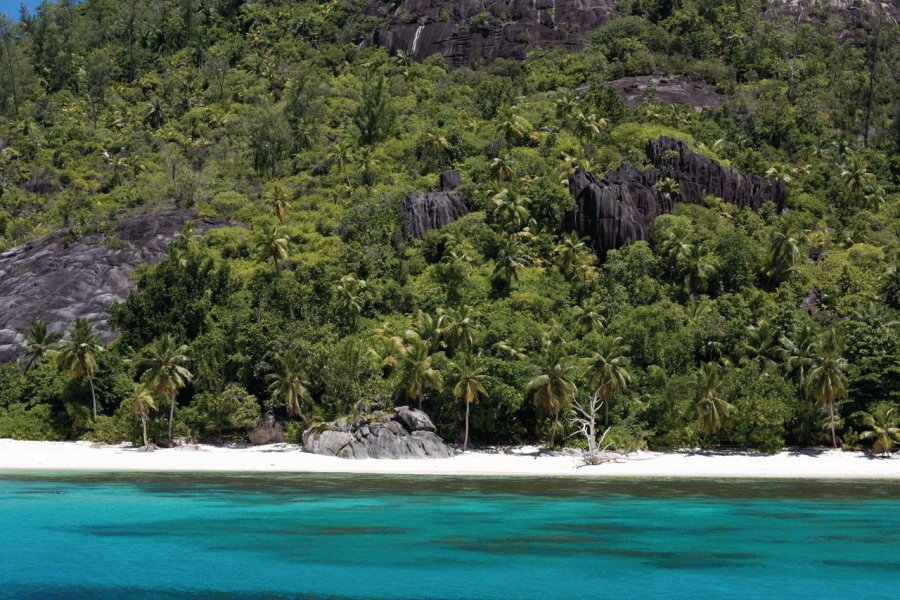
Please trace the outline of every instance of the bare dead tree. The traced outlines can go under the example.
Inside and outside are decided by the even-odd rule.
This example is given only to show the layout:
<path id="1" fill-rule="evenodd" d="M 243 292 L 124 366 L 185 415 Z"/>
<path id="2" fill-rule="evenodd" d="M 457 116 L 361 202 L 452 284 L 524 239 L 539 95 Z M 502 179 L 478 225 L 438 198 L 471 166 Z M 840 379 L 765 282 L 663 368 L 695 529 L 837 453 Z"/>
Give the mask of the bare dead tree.
<path id="1" fill-rule="evenodd" d="M 570 419 L 570 423 L 578 429 L 572 435 L 583 435 L 588 443 L 588 451 L 584 456 L 586 464 L 598 464 L 604 461 L 598 456 L 610 446 L 608 445 L 601 447 L 605 438 L 610 430 L 608 426 L 598 440 L 597 433 L 597 416 L 604 403 L 598 391 L 591 394 L 587 404 L 582 404 L 576 397 L 572 406 L 575 414 Z"/>

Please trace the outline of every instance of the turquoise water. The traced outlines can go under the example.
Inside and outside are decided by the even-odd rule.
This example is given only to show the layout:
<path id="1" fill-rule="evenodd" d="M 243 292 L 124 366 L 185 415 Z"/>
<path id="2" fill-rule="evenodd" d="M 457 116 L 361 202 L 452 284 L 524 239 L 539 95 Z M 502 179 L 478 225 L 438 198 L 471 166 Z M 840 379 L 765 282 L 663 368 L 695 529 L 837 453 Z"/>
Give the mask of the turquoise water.
<path id="1" fill-rule="evenodd" d="M 900 576 L 900 484 L 788 482 L 617 481 L 496 479 L 298 475 L 264 476 L 141 475 L 137 476 L 32 476 L 0 474 L 0 598 L 246 598 L 592 598 L 896 598 Z"/>

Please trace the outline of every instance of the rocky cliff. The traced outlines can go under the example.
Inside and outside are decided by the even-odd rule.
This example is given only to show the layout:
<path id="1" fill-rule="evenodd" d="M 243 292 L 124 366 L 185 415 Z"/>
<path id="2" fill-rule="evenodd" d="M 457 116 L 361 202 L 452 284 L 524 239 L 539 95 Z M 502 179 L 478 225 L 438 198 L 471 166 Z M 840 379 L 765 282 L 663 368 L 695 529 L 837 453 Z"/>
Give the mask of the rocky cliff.
<path id="1" fill-rule="evenodd" d="M 469 213 L 462 197 L 454 190 L 461 182 L 459 174 L 454 171 L 447 171 L 441 174 L 441 191 L 408 195 L 401 204 L 401 210 L 407 218 L 408 233 L 415 237 L 421 237 L 431 230 L 439 229 Z"/>
<path id="2" fill-rule="evenodd" d="M 448 458 L 454 453 L 435 432 L 435 428 L 429 417 L 423 412 L 407 406 L 396 407 L 391 413 L 362 414 L 356 417 L 340 419 L 320 427 L 309 429 L 303 433 L 303 445 L 307 452 L 343 458 L 360 459 L 370 458 L 385 459 L 428 458 Z"/>
<path id="3" fill-rule="evenodd" d="M 599 178 L 580 169 L 569 177 L 569 189 L 576 202 L 576 208 L 568 217 L 568 228 L 590 237 L 598 254 L 627 243 L 649 239 L 650 225 L 658 215 L 671 212 L 677 202 L 700 204 L 706 195 L 714 195 L 728 202 L 757 210 L 766 201 L 774 202 L 778 210 L 783 209 L 787 193 L 785 182 L 741 173 L 691 151 L 683 142 L 668 137 L 648 142 L 647 156 L 655 167 L 642 171 L 627 163 Z M 678 185 L 678 192 L 661 191 L 657 185 L 662 177 L 673 178 Z"/>
<path id="4" fill-rule="evenodd" d="M 62 230 L 0 253 L 0 362 L 16 359 L 21 352 L 22 333 L 34 319 L 44 319 L 52 331 L 62 333 L 79 316 L 93 321 L 102 339 L 109 342 L 114 336 L 108 324 L 109 310 L 113 303 L 125 300 L 133 285 L 129 275 L 139 264 L 157 262 L 187 220 L 195 220 L 199 234 L 222 223 L 195 219 L 196 215 L 188 211 L 154 213 L 122 219 L 110 235 L 89 235 L 79 239 L 71 239 L 67 231 Z"/>
<path id="5" fill-rule="evenodd" d="M 441 55 L 451 67 L 470 66 L 500 58 L 523 60 L 529 50 L 539 47 L 562 47 L 568 49 L 579 49 L 587 42 L 586 33 L 608 20 L 614 3 L 610 0 L 466 0 L 456 2 L 421 0 L 388 1 L 374 0 L 365 5 L 364 14 L 386 18 L 388 26 L 373 32 L 362 44 L 386 46 L 393 53 L 401 49 L 419 60 L 435 54 Z"/>

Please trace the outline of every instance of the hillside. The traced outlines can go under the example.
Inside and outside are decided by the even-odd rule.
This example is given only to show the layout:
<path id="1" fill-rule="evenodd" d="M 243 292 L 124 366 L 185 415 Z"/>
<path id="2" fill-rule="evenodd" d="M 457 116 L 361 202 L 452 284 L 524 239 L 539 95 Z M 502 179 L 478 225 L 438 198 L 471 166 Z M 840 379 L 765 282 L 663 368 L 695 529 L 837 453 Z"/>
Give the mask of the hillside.
<path id="1" fill-rule="evenodd" d="M 0 361 L 0 437 L 140 440 L 142 405 L 152 438 L 241 439 L 261 414 L 272 412 L 295 442 L 309 425 L 397 404 L 421 405 L 447 440 L 469 439 L 472 443 L 577 443 L 577 408 L 593 405 L 598 427 L 616 449 L 722 446 L 774 451 L 788 444 L 870 447 L 900 413 L 900 218 L 900 34 L 897 3 L 578 1 L 445 2 L 172 0 L 44 4 L 33 18 L 0 24 Z M 155 377 L 163 355 L 190 374 L 170 379 Z"/>

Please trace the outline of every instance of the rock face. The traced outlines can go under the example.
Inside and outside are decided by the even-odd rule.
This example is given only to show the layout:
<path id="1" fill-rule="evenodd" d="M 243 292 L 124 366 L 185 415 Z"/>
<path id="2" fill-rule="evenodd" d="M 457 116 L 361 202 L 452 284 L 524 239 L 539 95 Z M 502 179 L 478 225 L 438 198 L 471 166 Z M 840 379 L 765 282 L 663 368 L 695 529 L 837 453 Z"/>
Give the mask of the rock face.
<path id="1" fill-rule="evenodd" d="M 79 316 L 93 321 L 103 341 L 110 341 L 114 336 L 108 324 L 109 310 L 113 303 L 124 301 L 134 284 L 128 275 L 141 263 L 152 263 L 158 261 L 174 237 L 188 220 L 195 220 L 198 234 L 223 224 L 205 220 L 196 220 L 194 213 L 187 211 L 148 214 L 122 219 L 111 236 L 91 235 L 74 241 L 62 230 L 5 251 L 0 256 L 0 362 L 14 360 L 21 352 L 22 333 L 34 319 L 44 319 L 52 332 L 62 333 Z"/>
<path id="2" fill-rule="evenodd" d="M 539 47 L 560 47 L 572 50 L 580 49 L 586 42 L 585 34 L 608 20 L 614 3 L 610 0 L 466 0 L 456 2 L 425 0 L 408 0 L 400 1 L 372 0 L 364 7 L 364 14 L 388 19 L 388 26 L 375 31 L 363 42 L 363 46 L 375 44 L 387 47 L 392 53 L 401 50 L 420 60 L 435 54 L 442 56 L 450 67 L 470 66 L 500 58 L 522 60 L 530 50 Z"/>
<path id="3" fill-rule="evenodd" d="M 824 20 L 830 13 L 838 13 L 853 21 L 861 22 L 874 17 L 884 19 L 891 23 L 896 24 L 900 18 L 900 2 L 893 0 L 889 2 L 878 0 L 770 0 L 766 12 L 766 16 L 777 16 L 786 14 L 803 21 L 809 21 Z"/>
<path id="4" fill-rule="evenodd" d="M 435 426 L 424 412 L 405 406 L 395 408 L 392 414 L 384 413 L 361 415 L 357 417 L 340 419 L 326 425 L 324 429 L 311 428 L 303 433 L 303 445 L 307 452 L 343 458 L 358 459 L 373 458 L 382 459 L 435 458 L 448 458 L 454 453 L 435 432 Z"/>
<path id="5" fill-rule="evenodd" d="M 594 248 L 599 254 L 627 243 L 649 239 L 650 225 L 657 216 L 673 211 L 676 201 L 700 205 L 706 195 L 711 194 L 731 203 L 758 210 L 765 201 L 774 202 L 779 211 L 783 209 L 787 191 L 783 181 L 745 174 L 724 167 L 709 159 L 691 151 L 684 142 L 668 138 L 648 142 L 647 155 L 655 166 L 642 172 L 628 163 L 600 178 L 579 169 L 569 177 L 569 189 L 576 202 L 576 209 L 568 216 L 568 228 L 590 237 Z M 657 184 L 662 177 L 670 177 L 678 183 L 679 192 L 671 194 L 659 190 Z"/>
<path id="6" fill-rule="evenodd" d="M 454 190 L 461 182 L 459 174 L 454 171 L 446 171 L 441 176 L 441 183 L 442 191 L 408 195 L 401 204 L 401 209 L 408 221 L 408 233 L 415 237 L 421 237 L 431 230 L 439 229 L 467 214 L 468 210 L 462 197 Z"/>
<path id="7" fill-rule="evenodd" d="M 268 413 L 260 418 L 255 427 L 248 432 L 248 436 L 252 445 L 261 445 L 279 443 L 285 442 L 283 435 L 284 429 L 283 424 L 277 421 L 272 413 Z"/>
<path id="8" fill-rule="evenodd" d="M 610 86 L 619 91 L 628 106 L 632 108 L 638 107 L 641 103 L 645 94 L 651 89 L 654 97 L 663 102 L 667 103 L 691 106 L 697 109 L 722 105 L 726 100 L 725 96 L 717 93 L 707 83 L 688 80 L 684 77 L 676 75 L 638 76 L 627 77 L 607 82 Z"/>

